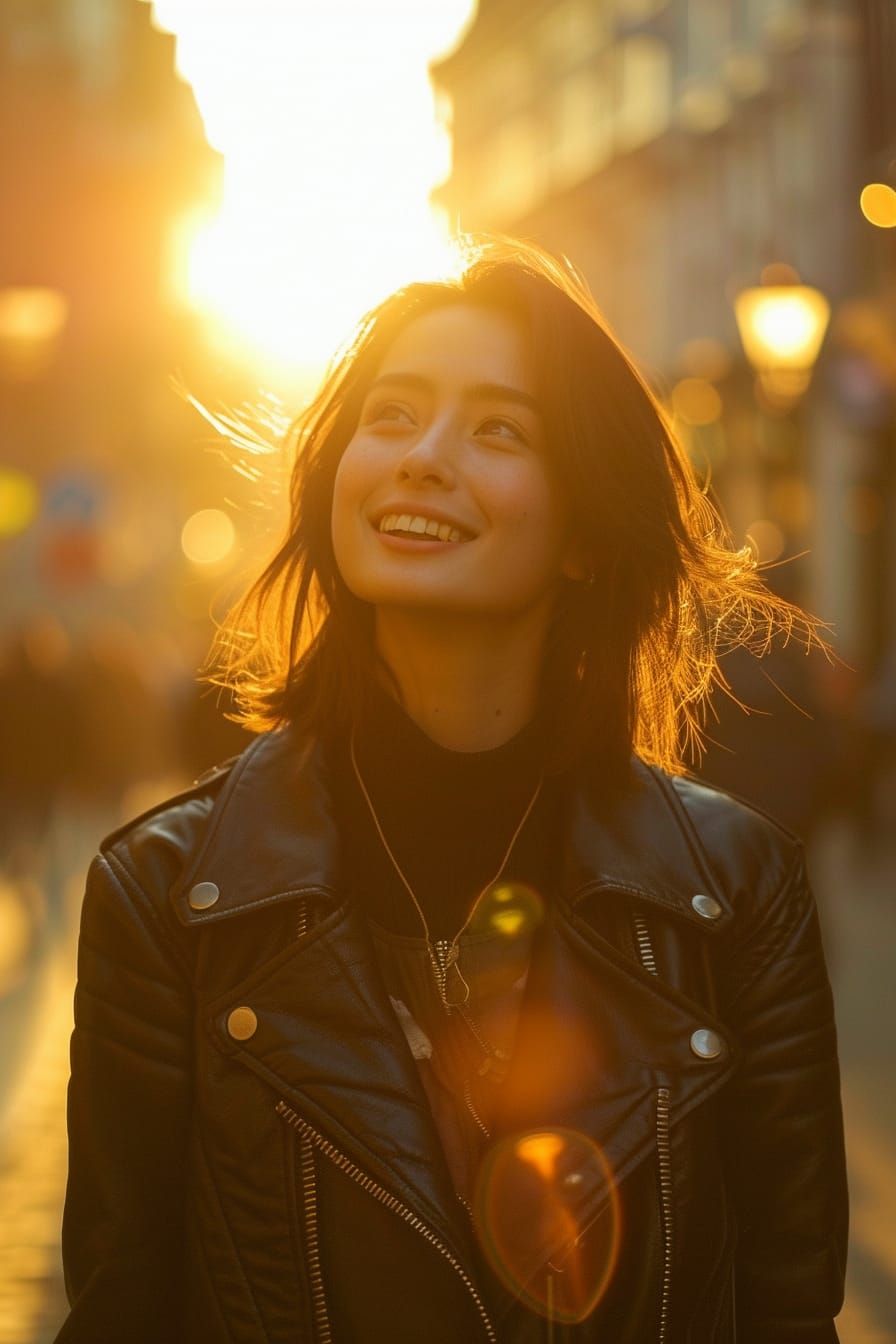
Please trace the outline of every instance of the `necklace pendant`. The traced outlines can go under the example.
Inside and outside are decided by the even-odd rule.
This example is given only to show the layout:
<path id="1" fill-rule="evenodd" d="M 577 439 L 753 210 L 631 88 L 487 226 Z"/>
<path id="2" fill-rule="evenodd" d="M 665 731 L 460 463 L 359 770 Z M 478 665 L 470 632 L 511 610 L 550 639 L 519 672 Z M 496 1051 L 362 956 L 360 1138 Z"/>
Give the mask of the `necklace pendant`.
<path id="1" fill-rule="evenodd" d="M 458 964 L 459 950 L 457 943 L 446 940 L 438 940 L 431 947 L 431 957 L 438 991 L 446 1010 L 461 1007 L 467 1003 L 470 992 L 469 987 L 463 977 Z"/>
<path id="2" fill-rule="evenodd" d="M 461 1008 L 468 1002 L 470 995 L 470 989 L 459 968 L 457 956 L 457 949 L 455 948 L 451 959 L 447 965 L 443 990 L 443 1000 L 448 1008 Z"/>

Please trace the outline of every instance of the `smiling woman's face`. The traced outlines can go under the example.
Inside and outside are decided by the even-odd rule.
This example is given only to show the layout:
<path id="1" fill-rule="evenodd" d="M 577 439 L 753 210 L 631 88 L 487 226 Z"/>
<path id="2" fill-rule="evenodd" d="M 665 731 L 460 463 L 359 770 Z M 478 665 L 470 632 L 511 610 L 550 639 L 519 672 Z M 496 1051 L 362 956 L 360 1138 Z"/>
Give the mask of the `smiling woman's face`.
<path id="1" fill-rule="evenodd" d="M 400 608 L 509 620 L 547 620 L 560 574 L 569 572 L 566 510 L 549 468 L 527 343 L 514 321 L 499 311 L 464 303 L 440 308 L 412 321 L 389 348 L 365 398 L 357 428 L 344 453 L 336 475 L 332 512 L 332 535 L 335 557 L 345 585 L 358 597 L 381 609 Z"/>

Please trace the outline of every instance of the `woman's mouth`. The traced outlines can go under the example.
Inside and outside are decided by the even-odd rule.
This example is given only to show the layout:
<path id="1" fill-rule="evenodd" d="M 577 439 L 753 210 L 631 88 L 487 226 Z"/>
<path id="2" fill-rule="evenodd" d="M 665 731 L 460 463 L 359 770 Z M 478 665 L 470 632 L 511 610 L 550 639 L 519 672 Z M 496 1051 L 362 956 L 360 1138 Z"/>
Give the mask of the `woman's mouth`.
<path id="1" fill-rule="evenodd" d="M 456 543 L 469 539 L 469 535 L 452 525 L 423 515 L 404 513 L 391 513 L 383 516 L 378 523 L 378 531 L 392 536 L 405 537 L 416 540 L 434 540 Z"/>

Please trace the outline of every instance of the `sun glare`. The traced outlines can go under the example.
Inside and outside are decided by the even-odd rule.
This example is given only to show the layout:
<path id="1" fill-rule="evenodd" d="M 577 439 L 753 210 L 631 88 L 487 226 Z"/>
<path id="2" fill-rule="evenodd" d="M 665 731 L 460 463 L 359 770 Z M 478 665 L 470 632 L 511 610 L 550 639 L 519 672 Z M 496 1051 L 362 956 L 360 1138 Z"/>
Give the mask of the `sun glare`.
<path id="1" fill-rule="evenodd" d="M 300 0 L 154 0 L 154 23 L 176 34 L 178 70 L 193 86 L 209 141 L 226 156 L 223 202 L 217 216 L 189 221 L 184 281 L 188 300 L 213 320 L 219 337 L 287 365 L 323 364 L 363 311 L 413 275 L 446 269 L 450 228 L 429 206 L 429 191 L 449 170 L 447 130 L 438 125 L 427 63 L 454 45 L 472 12 L 474 0 L 395 0 L 387 7 L 360 0 L 332 0 L 327 6 Z"/>

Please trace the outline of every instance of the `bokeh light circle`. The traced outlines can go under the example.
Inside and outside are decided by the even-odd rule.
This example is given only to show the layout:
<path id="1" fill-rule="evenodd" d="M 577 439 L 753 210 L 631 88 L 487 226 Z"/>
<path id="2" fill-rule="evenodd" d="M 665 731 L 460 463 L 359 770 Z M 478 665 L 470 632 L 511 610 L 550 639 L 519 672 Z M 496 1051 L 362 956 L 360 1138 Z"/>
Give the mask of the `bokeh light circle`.
<path id="1" fill-rule="evenodd" d="M 571 1324 L 586 1320 L 606 1292 L 618 1259 L 620 1232 L 620 1207 L 615 1179 L 605 1156 L 596 1143 L 581 1132 L 564 1128 L 548 1128 L 507 1136 L 488 1152 L 480 1170 L 474 1197 L 474 1218 L 477 1234 L 488 1261 L 505 1286 L 530 1309 L 558 1323 Z"/>
<path id="2" fill-rule="evenodd" d="M 751 523 L 746 532 L 747 539 L 752 545 L 759 563 L 770 563 L 780 558 L 785 549 L 786 539 L 782 530 L 774 521 L 767 519 L 758 519 Z"/>
<path id="3" fill-rule="evenodd" d="M 695 426 L 707 425 L 719 420 L 722 413 L 722 402 L 719 393 L 708 380 L 700 377 L 687 377 L 677 382 L 670 395 L 674 412 L 687 424 Z"/>
<path id="4" fill-rule="evenodd" d="M 233 522 L 227 514 L 218 509 L 202 509 L 190 516 L 184 525 L 181 535 L 181 546 L 186 557 L 195 564 L 203 566 L 217 564 L 226 559 L 234 547 L 236 536 Z"/>
<path id="5" fill-rule="evenodd" d="M 885 228 L 896 228 L 896 190 L 884 183 L 870 183 L 864 187 L 860 195 L 860 207 L 866 219 L 876 227 Z"/>
<path id="6" fill-rule="evenodd" d="M 39 492 L 35 481 L 26 473 L 13 468 L 2 468 L 0 472 L 0 536 L 15 536 L 26 530 L 37 514 L 39 503 Z"/>

